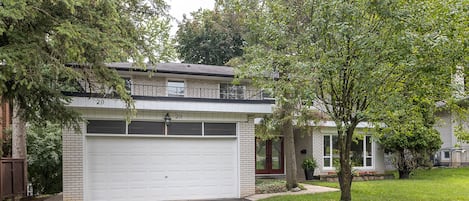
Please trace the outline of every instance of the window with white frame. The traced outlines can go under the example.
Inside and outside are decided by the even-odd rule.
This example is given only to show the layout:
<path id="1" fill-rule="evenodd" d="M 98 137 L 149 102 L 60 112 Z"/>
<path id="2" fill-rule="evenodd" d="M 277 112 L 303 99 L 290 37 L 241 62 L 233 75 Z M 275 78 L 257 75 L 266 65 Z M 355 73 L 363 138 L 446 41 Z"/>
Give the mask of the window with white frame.
<path id="1" fill-rule="evenodd" d="M 168 80 L 167 85 L 167 93 L 169 97 L 184 97 L 185 89 L 185 85 L 184 81 Z"/>
<path id="2" fill-rule="evenodd" d="M 442 153 L 443 157 L 441 158 L 446 159 L 450 159 L 450 151 L 442 151 L 443 155 Z"/>
<path id="3" fill-rule="evenodd" d="M 352 167 L 371 167 L 373 163 L 372 162 L 373 155 L 372 142 L 371 136 L 364 136 L 361 138 L 357 138 L 353 141 L 350 154 L 350 158 L 352 162 Z M 336 135 L 324 135 L 323 140 L 324 140 L 323 161 L 324 167 L 334 167 L 338 165 L 339 161 L 338 136 Z"/>
<path id="4" fill-rule="evenodd" d="M 234 85 L 230 83 L 220 83 L 220 99 L 245 99 L 245 89 L 246 87 L 242 85 Z"/>

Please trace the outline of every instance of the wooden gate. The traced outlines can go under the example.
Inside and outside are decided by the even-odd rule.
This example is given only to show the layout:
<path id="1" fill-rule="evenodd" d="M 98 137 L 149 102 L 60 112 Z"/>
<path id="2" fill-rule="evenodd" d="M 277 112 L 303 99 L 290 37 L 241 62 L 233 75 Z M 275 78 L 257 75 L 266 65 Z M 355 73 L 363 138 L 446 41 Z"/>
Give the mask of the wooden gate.
<path id="1" fill-rule="evenodd" d="M 0 178 L 0 200 L 7 198 L 13 198 L 16 196 L 25 196 L 27 187 L 27 180 L 25 170 L 25 159 L 2 158 L 1 160 L 0 173 L 1 171 Z"/>

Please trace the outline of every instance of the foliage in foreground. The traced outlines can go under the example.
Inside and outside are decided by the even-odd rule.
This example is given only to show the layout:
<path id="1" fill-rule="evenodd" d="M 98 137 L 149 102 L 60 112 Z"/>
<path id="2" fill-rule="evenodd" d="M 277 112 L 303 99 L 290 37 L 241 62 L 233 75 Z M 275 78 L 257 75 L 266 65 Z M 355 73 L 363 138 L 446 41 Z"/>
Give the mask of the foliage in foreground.
<path id="1" fill-rule="evenodd" d="M 33 185 L 34 193 L 47 194 L 58 193 L 62 191 L 62 140 L 61 129 L 59 125 L 55 125 L 46 123 L 42 126 L 30 126 L 27 131 L 27 142 L 28 164 L 28 174 L 29 180 Z"/>
<path id="2" fill-rule="evenodd" d="M 105 62 L 121 62 L 132 60 L 140 67 L 144 67 L 144 61 L 155 63 L 168 60 L 171 56 L 172 48 L 169 38 L 169 17 L 167 13 L 167 6 L 164 1 L 154 0 L 91 1 L 83 0 L 64 1 L 46 0 L 40 1 L 18 0 L 7 0 L 0 3 L 0 91 L 1 97 L 10 101 L 14 100 L 15 104 L 19 106 L 22 119 L 30 123 L 40 123 L 44 120 L 70 126 L 79 129 L 78 123 L 81 119 L 78 113 L 64 106 L 72 100 L 61 93 L 64 89 L 76 88 L 78 82 L 96 82 L 105 89 L 110 88 L 114 89 L 126 104 L 127 108 L 134 108 L 132 99 L 125 89 L 124 82 L 115 71 L 107 69 Z M 65 67 L 67 63 L 81 64 L 75 68 Z"/>
<path id="3" fill-rule="evenodd" d="M 467 33 L 458 19 L 463 16 L 465 8 L 462 1 L 447 1 L 443 3 L 436 1 L 411 2 L 398 0 L 374 1 L 343 1 L 339 0 L 299 1 L 282 1 L 261 1 L 253 8 L 251 2 L 237 1 L 249 16 L 246 23 L 255 39 L 253 43 L 249 41 L 242 58 L 232 63 L 239 63 L 238 74 L 240 78 L 253 78 L 253 84 L 260 88 L 272 90 L 281 111 L 280 119 L 287 124 L 297 113 L 292 107 L 306 103 L 325 113 L 335 123 L 337 130 L 340 164 L 338 172 L 342 195 L 341 200 L 351 200 L 350 190 L 352 181 L 352 169 L 350 155 L 351 146 L 358 123 L 376 120 L 372 112 L 372 108 L 382 108 L 393 101 L 389 95 L 396 90 L 396 86 L 405 85 L 413 87 L 404 92 L 418 93 L 426 90 L 429 85 L 445 92 L 450 92 L 451 74 L 456 66 L 468 64 L 463 57 L 468 54 L 463 44 Z M 285 139 L 286 161 L 293 156 L 287 153 L 290 149 L 287 136 Z M 444 93 L 439 100 L 451 99 L 450 93 Z M 431 85 L 433 78 L 438 78 L 442 81 Z M 295 102 L 294 97 L 302 97 L 301 102 Z"/>
<path id="4" fill-rule="evenodd" d="M 469 177 L 469 167 L 456 169 L 444 168 L 437 168 L 429 170 L 418 170 L 414 172 L 409 180 L 388 180 L 368 181 L 354 182 L 352 188 L 352 195 L 354 200 L 359 200 L 367 201 L 371 200 L 396 201 L 404 200 L 413 201 L 440 201 L 445 200 L 449 201 L 460 200 L 469 200 L 469 189 L 468 191 L 469 180 L 465 179 Z M 326 193 L 303 195 L 296 195 L 278 196 L 266 199 L 263 201 L 306 201 L 317 200 L 326 201 L 339 200 L 340 196 L 340 192 L 330 192 Z M 308 182 L 309 184 L 337 188 L 340 186 L 337 182 L 319 182 Z"/>

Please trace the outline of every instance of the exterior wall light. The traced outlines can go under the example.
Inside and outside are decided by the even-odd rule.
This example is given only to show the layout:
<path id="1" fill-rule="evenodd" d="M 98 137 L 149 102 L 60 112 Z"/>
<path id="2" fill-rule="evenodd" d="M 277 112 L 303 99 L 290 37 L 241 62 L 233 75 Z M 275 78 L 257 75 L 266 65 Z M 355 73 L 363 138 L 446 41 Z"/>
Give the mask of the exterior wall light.
<path id="1" fill-rule="evenodd" d="M 164 116 L 164 121 L 167 126 L 169 126 L 171 123 L 171 116 L 170 118 L 169 113 L 166 113 L 165 118 Z"/>

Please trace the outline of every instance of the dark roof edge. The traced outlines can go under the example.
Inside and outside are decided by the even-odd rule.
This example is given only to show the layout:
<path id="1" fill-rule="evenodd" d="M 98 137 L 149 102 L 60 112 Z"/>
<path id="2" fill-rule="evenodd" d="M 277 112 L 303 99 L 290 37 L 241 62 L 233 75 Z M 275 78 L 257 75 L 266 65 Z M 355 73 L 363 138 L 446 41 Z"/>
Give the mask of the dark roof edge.
<path id="1" fill-rule="evenodd" d="M 157 67 L 156 68 L 152 66 L 147 66 L 147 68 L 133 67 L 122 67 L 112 66 L 112 63 L 108 64 L 105 64 L 109 67 L 118 71 L 127 72 L 131 71 L 142 72 L 146 72 L 165 73 L 172 74 L 189 75 L 206 76 L 219 77 L 234 78 L 235 76 L 230 74 L 212 73 L 192 72 L 186 72 L 174 70 L 162 70 Z M 87 65 L 82 64 L 72 63 L 68 63 L 64 65 L 70 67 L 78 68 L 86 66 Z M 206 65 L 206 66 L 221 67 L 227 67 L 231 68 L 233 67 L 225 66 Z M 187 64 L 190 65 L 201 65 L 199 64 Z"/>

